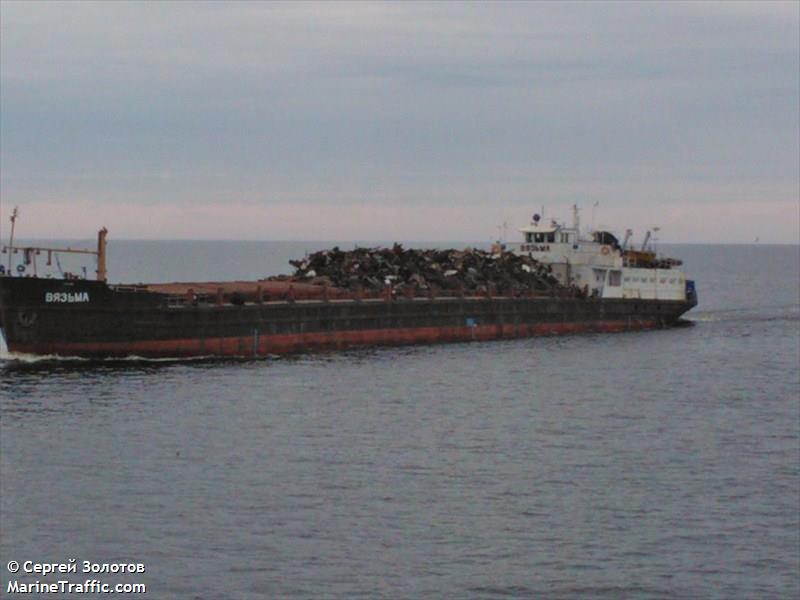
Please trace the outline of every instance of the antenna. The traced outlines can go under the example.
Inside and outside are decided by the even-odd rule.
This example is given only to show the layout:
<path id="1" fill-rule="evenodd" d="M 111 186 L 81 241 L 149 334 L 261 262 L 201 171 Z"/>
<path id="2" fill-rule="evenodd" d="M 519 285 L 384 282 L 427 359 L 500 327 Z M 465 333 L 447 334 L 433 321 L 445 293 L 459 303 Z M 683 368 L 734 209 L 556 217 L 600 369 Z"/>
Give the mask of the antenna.
<path id="1" fill-rule="evenodd" d="M 592 207 L 591 226 L 591 230 L 594 231 L 595 225 L 595 214 L 596 210 L 599 205 L 599 201 L 595 201 Z"/>
<path id="2" fill-rule="evenodd" d="M 496 226 L 498 231 L 498 236 L 497 243 L 505 243 L 507 238 L 507 234 L 508 224 L 506 220 L 503 223 Z"/>

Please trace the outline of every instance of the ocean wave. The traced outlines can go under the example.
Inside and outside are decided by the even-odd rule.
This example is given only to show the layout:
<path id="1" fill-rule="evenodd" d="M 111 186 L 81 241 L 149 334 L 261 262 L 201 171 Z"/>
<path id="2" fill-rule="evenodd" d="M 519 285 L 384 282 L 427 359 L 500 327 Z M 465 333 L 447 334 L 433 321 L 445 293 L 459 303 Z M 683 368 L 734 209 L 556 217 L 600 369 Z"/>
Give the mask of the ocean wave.
<path id="1" fill-rule="evenodd" d="M 684 316 L 686 320 L 699 323 L 708 322 L 757 322 L 780 321 L 800 321 L 800 306 L 795 305 L 785 306 L 749 307 L 734 308 L 692 312 Z"/>
<path id="2" fill-rule="evenodd" d="M 9 352 L 0 352 L 0 367 L 8 365 L 55 363 L 78 363 L 82 364 L 93 363 L 160 363 L 193 362 L 213 360 L 220 360 L 221 357 L 210 355 L 183 357 L 147 357 L 135 355 L 116 357 L 88 357 L 53 355 L 37 355 Z"/>

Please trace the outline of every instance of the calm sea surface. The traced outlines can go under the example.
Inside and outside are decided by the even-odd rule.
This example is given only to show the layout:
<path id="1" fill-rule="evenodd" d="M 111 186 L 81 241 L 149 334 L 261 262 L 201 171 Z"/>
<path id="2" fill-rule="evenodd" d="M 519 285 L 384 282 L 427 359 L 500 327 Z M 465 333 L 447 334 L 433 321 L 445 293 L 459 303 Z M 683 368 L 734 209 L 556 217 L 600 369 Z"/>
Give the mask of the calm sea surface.
<path id="1" fill-rule="evenodd" d="M 665 249 L 686 260 L 688 274 L 697 280 L 701 304 L 688 315 L 694 326 L 661 331 L 371 350 L 256 361 L 138 361 L 90 362 L 0 359 L 0 595 L 5 595 L 9 579 L 21 582 L 95 579 L 147 584 L 147 597 L 162 599 L 403 599 L 408 598 L 787 599 L 800 597 L 800 254 L 797 246 L 673 246 Z M 115 282 L 250 278 L 289 270 L 286 261 L 327 243 L 112 242 L 109 269 Z M 142 562 L 145 574 L 9 575 L 8 561 L 65 562 L 70 558 L 101 563 Z"/>

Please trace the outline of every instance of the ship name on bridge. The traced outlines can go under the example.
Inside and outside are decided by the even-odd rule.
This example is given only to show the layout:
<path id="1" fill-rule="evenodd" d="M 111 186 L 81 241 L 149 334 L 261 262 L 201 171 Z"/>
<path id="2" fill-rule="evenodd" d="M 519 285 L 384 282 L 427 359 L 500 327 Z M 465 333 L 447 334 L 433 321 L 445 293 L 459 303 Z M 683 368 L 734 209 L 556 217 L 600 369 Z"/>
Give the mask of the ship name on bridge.
<path id="1" fill-rule="evenodd" d="M 45 295 L 45 303 L 85 303 L 90 301 L 89 292 L 47 292 Z"/>

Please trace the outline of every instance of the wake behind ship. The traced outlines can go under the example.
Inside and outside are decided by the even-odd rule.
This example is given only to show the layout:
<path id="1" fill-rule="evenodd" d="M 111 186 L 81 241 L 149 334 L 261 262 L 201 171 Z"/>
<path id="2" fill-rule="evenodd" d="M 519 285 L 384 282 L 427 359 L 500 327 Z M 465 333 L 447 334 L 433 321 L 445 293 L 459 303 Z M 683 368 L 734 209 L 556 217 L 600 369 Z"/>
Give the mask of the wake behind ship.
<path id="1" fill-rule="evenodd" d="M 697 303 L 693 282 L 686 279 L 679 260 L 658 257 L 646 239 L 638 251 L 629 246 L 630 230 L 622 242 L 607 230 L 581 235 L 577 211 L 572 227 L 534 215 L 530 225 L 521 229 L 523 242 L 495 245 L 491 252 L 443 250 L 429 251 L 409 250 L 399 247 L 344 252 L 336 249 L 293 262 L 296 274 L 252 281 L 125 285 L 106 283 L 106 229 L 99 231 L 96 250 L 14 246 L 13 238 L 3 250 L 8 259 L 0 270 L 0 324 L 10 352 L 81 357 L 169 357 L 224 356 L 254 357 L 372 345 L 393 345 L 499 339 L 582 332 L 614 332 L 672 326 Z M 55 277 L 39 275 L 37 260 L 79 251 L 96 259 L 96 280 L 68 273 Z"/>

